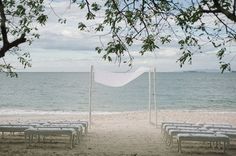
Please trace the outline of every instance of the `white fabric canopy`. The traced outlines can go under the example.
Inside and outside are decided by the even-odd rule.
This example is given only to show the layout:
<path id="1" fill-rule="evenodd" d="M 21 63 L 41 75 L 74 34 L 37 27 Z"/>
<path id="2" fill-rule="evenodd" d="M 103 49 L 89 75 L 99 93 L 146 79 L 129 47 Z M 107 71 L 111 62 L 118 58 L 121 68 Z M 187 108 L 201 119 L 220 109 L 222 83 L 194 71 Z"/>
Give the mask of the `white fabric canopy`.
<path id="1" fill-rule="evenodd" d="M 115 87 L 121 87 L 127 84 L 135 79 L 141 75 L 146 72 L 149 72 L 149 121 L 151 124 L 151 106 L 152 102 L 151 100 L 153 95 L 154 105 L 155 103 L 156 121 L 156 127 L 157 125 L 157 110 L 156 97 L 156 93 L 155 84 L 156 86 L 155 79 L 156 79 L 155 76 L 156 70 L 154 67 L 153 69 L 142 67 L 138 69 L 134 72 L 118 73 L 114 73 L 95 69 L 95 71 L 93 66 L 91 66 L 90 77 L 89 97 L 89 126 L 91 129 L 92 119 L 92 98 L 93 82 L 96 82 L 106 86 Z M 153 84 L 154 86 L 152 87 L 151 85 Z M 152 90 L 153 87 L 153 92 Z"/>
<path id="2" fill-rule="evenodd" d="M 151 71 L 150 70 L 149 68 L 141 67 L 134 72 L 120 73 L 115 73 L 99 70 L 95 69 L 94 72 L 94 81 L 101 84 L 112 87 L 119 87 L 123 86 L 127 84 L 141 75 L 145 72 Z"/>

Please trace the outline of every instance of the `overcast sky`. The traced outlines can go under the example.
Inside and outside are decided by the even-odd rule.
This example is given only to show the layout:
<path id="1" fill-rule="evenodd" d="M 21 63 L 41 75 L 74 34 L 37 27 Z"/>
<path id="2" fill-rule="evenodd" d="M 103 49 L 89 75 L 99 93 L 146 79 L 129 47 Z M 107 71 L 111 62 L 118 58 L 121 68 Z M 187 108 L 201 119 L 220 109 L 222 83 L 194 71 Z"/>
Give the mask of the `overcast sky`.
<path id="1" fill-rule="evenodd" d="M 33 71 L 48 72 L 52 71 L 59 72 L 68 72 L 89 71 L 91 65 L 94 65 L 95 67 L 112 71 L 124 71 L 130 68 L 125 64 L 121 64 L 120 66 L 115 62 L 108 62 L 103 60 L 101 55 L 97 54 L 94 48 L 100 44 L 98 35 L 91 33 L 80 32 L 77 28 L 79 22 L 85 14 L 77 8 L 79 7 L 69 5 L 69 1 L 59 1 L 52 4 L 55 11 L 60 17 L 67 18 L 67 24 L 62 24 L 58 23 L 58 18 L 49 7 L 47 13 L 49 17 L 47 24 L 39 30 L 40 35 L 40 39 L 33 42 L 33 43 L 30 47 L 26 45 L 22 47 L 22 51 L 30 52 L 32 60 L 32 67 L 23 70 L 19 64 L 15 64 L 18 71 Z M 133 70 L 141 66 L 157 66 L 157 71 L 164 72 L 191 70 L 219 70 L 219 64 L 213 49 L 206 49 L 209 51 L 204 54 L 198 54 L 193 56 L 193 62 L 191 66 L 187 64 L 181 69 L 176 61 L 180 55 L 179 49 L 173 44 L 159 49 L 154 53 L 141 56 L 137 53 L 134 54 Z M 231 64 L 233 70 L 236 70 L 236 64 L 234 60 Z M 12 62 L 11 56 L 5 58 L 13 64 L 16 59 Z M 102 38 L 105 40 L 109 40 L 109 38 Z M 230 51 L 234 51 L 233 46 Z"/>

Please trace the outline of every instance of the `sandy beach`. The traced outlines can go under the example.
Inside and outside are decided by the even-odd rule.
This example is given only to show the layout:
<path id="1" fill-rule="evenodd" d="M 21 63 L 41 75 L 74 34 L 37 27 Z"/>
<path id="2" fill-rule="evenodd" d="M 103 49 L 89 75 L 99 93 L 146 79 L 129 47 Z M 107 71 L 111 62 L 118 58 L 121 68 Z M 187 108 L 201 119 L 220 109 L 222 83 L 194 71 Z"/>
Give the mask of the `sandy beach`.
<path id="1" fill-rule="evenodd" d="M 219 112 L 197 111 L 179 111 L 167 110 L 158 112 L 158 128 L 148 122 L 148 112 L 128 112 L 109 114 L 97 114 L 93 116 L 93 123 L 92 127 L 89 131 L 88 135 L 83 137 L 81 142 L 72 149 L 67 148 L 64 143 L 61 142 L 54 139 L 52 143 L 36 144 L 31 147 L 26 147 L 23 136 L 7 136 L 6 139 L 0 139 L 0 156 L 76 156 L 118 156 L 134 156 L 138 155 L 143 156 L 161 156 L 190 155 L 204 155 L 208 156 L 223 155 L 236 155 L 236 144 L 234 141 L 226 154 L 222 154 L 222 150 L 208 148 L 207 146 L 200 146 L 192 144 L 185 148 L 182 154 L 177 153 L 177 144 L 175 142 L 172 148 L 166 145 L 163 140 L 160 131 L 160 124 L 164 121 L 181 121 L 199 123 L 224 123 L 231 124 L 236 126 L 236 112 Z M 0 123 L 34 122 L 57 121 L 63 121 L 67 120 L 71 121 L 82 120 L 87 120 L 87 115 L 83 114 L 72 114 L 74 115 L 66 114 L 44 114 L 39 115 L 35 114 L 20 114 L 16 115 L 0 115 Z M 152 115 L 154 123 L 154 112 Z M 193 145 L 194 147 L 190 148 Z"/>

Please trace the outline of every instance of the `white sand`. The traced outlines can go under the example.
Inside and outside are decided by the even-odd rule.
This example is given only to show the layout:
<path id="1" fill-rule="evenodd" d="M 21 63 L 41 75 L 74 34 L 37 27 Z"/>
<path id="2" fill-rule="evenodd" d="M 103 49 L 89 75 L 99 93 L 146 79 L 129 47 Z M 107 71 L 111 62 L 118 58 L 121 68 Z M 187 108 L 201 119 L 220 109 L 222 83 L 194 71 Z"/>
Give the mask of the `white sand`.
<path id="1" fill-rule="evenodd" d="M 82 142 L 71 150 L 65 147 L 65 143 L 58 143 L 36 144 L 36 146 L 29 148 L 25 146 L 23 136 L 19 137 L 8 136 L 8 139 L 4 140 L 0 139 L 0 156 L 7 156 L 11 155 L 16 156 L 78 156 L 97 155 L 103 156 L 146 155 L 151 155 L 156 156 L 161 155 L 165 156 L 186 155 L 208 155 L 206 156 L 222 155 L 220 150 L 215 150 L 204 147 L 184 148 L 184 154 L 177 154 L 176 142 L 173 147 L 167 146 L 163 141 L 160 132 L 160 123 L 163 121 L 182 121 L 198 123 L 226 123 L 236 125 L 236 112 L 208 112 L 186 111 L 162 111 L 158 113 L 158 122 L 159 126 L 156 128 L 155 126 L 148 123 L 148 114 L 145 112 L 131 112 L 111 114 L 98 114 L 93 116 L 93 125 L 87 136 L 83 137 Z M 25 121 L 53 121 L 68 120 L 72 121 L 80 119 L 83 120 L 87 120 L 87 115 L 70 115 L 5 115 L 0 116 L 0 122 L 3 123 Z M 227 155 L 236 155 L 236 148 L 227 151 Z M 235 146 L 236 147 L 236 143 L 233 142 Z M 152 115 L 154 119 L 154 114 L 152 114 Z"/>

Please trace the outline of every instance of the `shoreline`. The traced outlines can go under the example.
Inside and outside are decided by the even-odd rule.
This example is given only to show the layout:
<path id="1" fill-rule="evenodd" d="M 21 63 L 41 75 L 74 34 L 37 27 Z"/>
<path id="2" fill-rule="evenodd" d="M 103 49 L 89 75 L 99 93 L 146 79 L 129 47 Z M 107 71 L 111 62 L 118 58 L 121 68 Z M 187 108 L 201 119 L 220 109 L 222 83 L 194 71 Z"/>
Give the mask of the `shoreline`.
<path id="1" fill-rule="evenodd" d="M 161 122 L 165 122 L 169 121 L 176 122 L 182 121 L 182 122 L 205 123 L 209 122 L 210 123 L 218 122 L 234 124 L 236 128 L 236 112 L 232 111 L 231 112 L 221 111 L 214 111 L 182 110 L 161 110 L 157 112 L 157 121 L 159 125 Z M 12 123 L 23 122 L 31 122 L 38 121 L 42 122 L 53 121 L 57 121 L 70 120 L 74 121 L 79 120 L 83 120 L 88 121 L 88 112 L 80 113 L 71 113 L 65 112 L 67 113 L 51 113 L 53 114 L 47 113 L 38 113 L 30 114 L 32 113 L 24 114 L 26 113 L 18 114 L 0 114 L 0 123 L 9 123 L 14 122 Z M 125 112 L 106 112 L 92 113 L 92 121 L 102 121 L 106 122 L 106 120 L 118 120 L 116 121 L 130 119 L 140 121 L 148 121 L 149 111 L 127 111 Z M 155 121 L 155 111 L 151 111 L 151 120 Z"/>
<path id="2" fill-rule="evenodd" d="M 87 112 L 81 111 L 83 112 L 75 111 L 51 111 L 33 110 L 24 110 L 18 109 L 14 110 L 10 109 L 1 110 L 0 108 L 0 116 L 4 116 L 19 115 L 88 115 L 88 112 Z M 206 112 L 211 113 L 227 113 L 236 114 L 236 110 L 211 110 L 205 110 L 201 109 L 197 110 L 187 109 L 160 109 L 162 110 L 157 110 L 158 113 L 167 112 L 171 113 L 172 112 L 197 112 L 202 113 Z M 136 111 L 95 111 L 91 113 L 94 115 L 110 115 L 114 114 L 133 113 L 148 113 L 148 110 L 138 110 Z M 152 110 L 152 113 L 155 113 L 155 110 Z"/>

